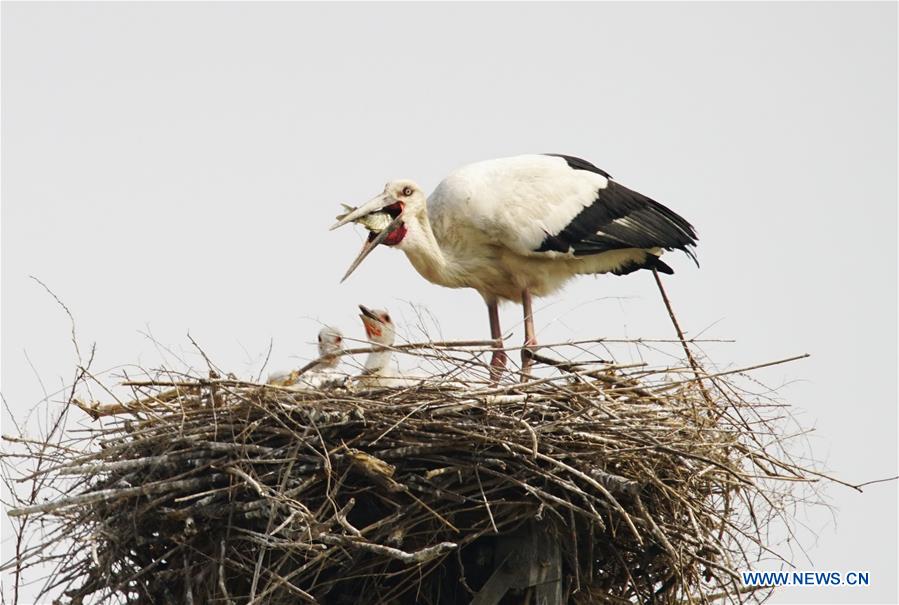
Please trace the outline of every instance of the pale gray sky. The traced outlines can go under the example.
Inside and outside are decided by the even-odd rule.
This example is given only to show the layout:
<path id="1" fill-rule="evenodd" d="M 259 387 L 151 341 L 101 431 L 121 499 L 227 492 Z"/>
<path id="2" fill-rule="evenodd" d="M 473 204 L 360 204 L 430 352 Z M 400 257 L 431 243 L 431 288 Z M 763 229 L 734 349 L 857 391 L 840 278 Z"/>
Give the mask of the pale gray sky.
<path id="1" fill-rule="evenodd" d="M 450 169 L 470 161 L 546 150 L 586 157 L 628 185 L 667 204 L 697 225 L 700 236 L 698 271 L 683 255 L 667 257 L 677 273 L 666 282 L 685 329 L 738 342 L 706 349 L 720 365 L 743 365 L 809 352 L 810 359 L 757 374 L 797 407 L 805 424 L 816 428 L 811 445 L 834 473 L 853 483 L 897 474 L 896 258 L 897 86 L 896 3 L 672 4 L 247 4 L 3 3 L 2 21 L 2 394 L 19 415 L 43 398 L 35 371 L 51 389 L 71 379 L 74 363 L 67 318 L 29 274 L 46 282 L 74 312 L 82 344 L 98 343 L 97 368 L 160 362 L 159 352 L 142 332 L 191 356 L 185 335 L 189 332 L 221 366 L 241 374 L 256 370 L 273 337 L 273 366 L 283 368 L 311 355 L 319 320 L 360 336 L 356 303 L 389 307 L 410 322 L 414 317 L 406 301 L 425 306 L 451 338 L 480 338 L 488 334 L 484 306 L 473 291 L 440 289 L 420 279 L 400 252 L 378 249 L 346 284 L 337 284 L 361 241 L 353 229 L 327 232 L 341 201 L 356 204 L 373 197 L 392 178 L 413 178 L 430 191 Z M 777 594 L 773 602 L 894 603 L 897 599 L 897 491 L 894 483 L 873 486 L 863 495 L 833 486 L 827 493 L 837 508 L 836 525 L 823 510 L 800 516 L 819 536 L 804 545 L 813 563 L 797 558 L 799 568 L 872 572 L 869 589 L 798 589 Z M 581 280 L 538 304 L 537 333 L 543 341 L 599 336 L 671 337 L 671 329 L 649 273 Z M 518 308 L 503 309 L 506 327 L 520 333 Z M 3 559 L 11 552 L 7 525 L 3 522 Z"/>

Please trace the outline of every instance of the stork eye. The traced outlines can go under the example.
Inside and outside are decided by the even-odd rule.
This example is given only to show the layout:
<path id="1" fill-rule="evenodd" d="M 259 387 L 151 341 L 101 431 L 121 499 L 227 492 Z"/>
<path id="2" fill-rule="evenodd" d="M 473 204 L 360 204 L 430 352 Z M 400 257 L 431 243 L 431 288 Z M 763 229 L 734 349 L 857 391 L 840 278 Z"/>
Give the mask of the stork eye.
<path id="1" fill-rule="evenodd" d="M 402 193 L 404 196 L 408 196 L 412 195 L 413 191 L 414 190 L 410 187 L 408 186 L 403 188 Z"/>
<path id="2" fill-rule="evenodd" d="M 389 322 L 391 321 L 389 314 L 384 314 L 383 319 L 384 317 L 384 321 Z"/>
<path id="3" fill-rule="evenodd" d="M 339 344 L 342 342 L 342 337 L 336 337 L 335 340 L 336 343 Z"/>

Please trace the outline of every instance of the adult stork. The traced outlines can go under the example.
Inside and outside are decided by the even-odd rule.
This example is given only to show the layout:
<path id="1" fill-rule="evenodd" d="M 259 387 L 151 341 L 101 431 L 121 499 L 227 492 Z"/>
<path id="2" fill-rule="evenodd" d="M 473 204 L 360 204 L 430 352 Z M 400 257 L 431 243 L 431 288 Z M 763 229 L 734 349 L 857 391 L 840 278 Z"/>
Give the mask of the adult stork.
<path id="1" fill-rule="evenodd" d="M 461 167 L 445 178 L 428 198 L 413 180 L 389 181 L 381 194 L 339 218 L 333 229 L 350 222 L 362 222 L 372 231 L 345 276 L 345 280 L 374 248 L 383 243 L 403 250 L 415 268 L 427 281 L 450 288 L 470 287 L 478 291 L 488 306 L 491 337 L 499 343 L 501 333 L 497 304 L 502 299 L 523 305 L 525 336 L 521 367 L 526 371 L 532 363 L 531 348 L 536 344 L 531 297 L 549 295 L 575 275 L 609 273 L 622 276 L 643 268 L 669 274 L 674 271 L 659 258 L 663 250 L 683 250 L 696 262 L 692 249 L 698 240 L 693 225 L 667 207 L 614 181 L 609 174 L 585 160 L 565 155 L 526 155 L 483 161 Z M 506 354 L 498 348 L 490 361 L 496 375 L 506 364 Z"/>

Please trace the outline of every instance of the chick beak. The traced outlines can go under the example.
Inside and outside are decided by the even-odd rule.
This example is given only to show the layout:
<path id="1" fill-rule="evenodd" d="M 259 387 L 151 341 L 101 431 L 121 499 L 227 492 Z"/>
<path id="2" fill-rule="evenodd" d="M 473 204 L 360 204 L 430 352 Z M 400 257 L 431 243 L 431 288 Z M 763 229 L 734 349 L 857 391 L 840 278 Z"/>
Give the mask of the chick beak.
<path id="1" fill-rule="evenodd" d="M 375 336 L 381 336 L 381 321 L 373 311 L 362 305 L 359 306 L 361 312 L 360 317 L 363 323 L 367 335 L 369 339 Z"/>
<path id="2" fill-rule="evenodd" d="M 360 317 L 366 317 L 375 320 L 379 319 L 374 311 L 360 304 L 359 308 L 362 314 Z"/>

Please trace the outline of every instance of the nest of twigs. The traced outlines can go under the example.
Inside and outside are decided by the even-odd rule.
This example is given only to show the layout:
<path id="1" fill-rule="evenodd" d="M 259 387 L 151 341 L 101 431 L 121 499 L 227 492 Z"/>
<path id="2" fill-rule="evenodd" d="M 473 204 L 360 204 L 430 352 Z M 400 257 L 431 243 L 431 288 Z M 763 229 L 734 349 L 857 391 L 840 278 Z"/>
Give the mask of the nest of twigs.
<path id="1" fill-rule="evenodd" d="M 21 548 L 16 562 L 22 569 L 38 561 L 56 566 L 43 588 L 48 595 L 70 603 L 469 603 L 501 564 L 501 538 L 539 526 L 560 551 L 557 579 L 568 603 L 703 603 L 724 598 L 736 602 L 758 597 L 742 588 L 737 574 L 768 548 L 766 533 L 774 516 L 789 514 L 793 487 L 811 474 L 790 460 L 780 436 L 784 407 L 736 388 L 732 372 L 714 375 L 697 366 L 651 368 L 644 364 L 616 365 L 586 354 L 576 363 L 540 368 L 539 378 L 510 377 L 497 385 L 471 378 L 471 362 L 486 351 L 474 347 L 407 347 L 445 367 L 444 377 L 398 388 L 368 390 L 352 386 L 298 390 L 227 378 L 161 374 L 130 384 L 134 400 L 80 405 L 96 417 L 84 430 L 40 443 L 18 441 L 30 470 L 18 465 L 18 481 L 37 487 L 21 495 L 12 514 L 42 528 L 38 540 Z M 564 357 L 562 345 L 540 350 L 547 356 Z M 530 593 L 525 589 L 515 592 L 519 604 Z"/>

